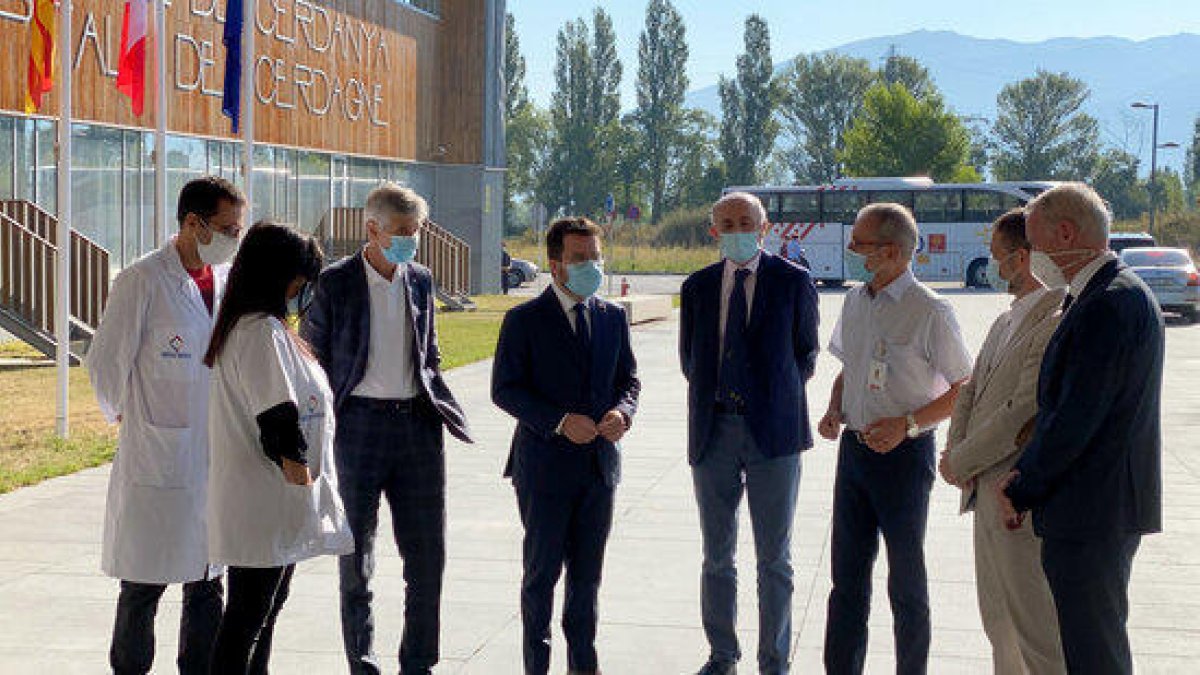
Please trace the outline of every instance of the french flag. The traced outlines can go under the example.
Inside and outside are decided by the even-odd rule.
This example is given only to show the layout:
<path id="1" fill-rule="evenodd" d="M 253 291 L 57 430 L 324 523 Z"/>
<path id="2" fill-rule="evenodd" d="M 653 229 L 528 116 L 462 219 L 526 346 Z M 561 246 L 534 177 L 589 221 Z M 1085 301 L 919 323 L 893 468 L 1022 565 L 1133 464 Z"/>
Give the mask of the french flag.
<path id="1" fill-rule="evenodd" d="M 144 113 L 145 73 L 148 11 L 149 0 L 126 0 L 124 12 L 118 64 L 117 89 L 130 98 L 133 114 L 139 117 Z"/>

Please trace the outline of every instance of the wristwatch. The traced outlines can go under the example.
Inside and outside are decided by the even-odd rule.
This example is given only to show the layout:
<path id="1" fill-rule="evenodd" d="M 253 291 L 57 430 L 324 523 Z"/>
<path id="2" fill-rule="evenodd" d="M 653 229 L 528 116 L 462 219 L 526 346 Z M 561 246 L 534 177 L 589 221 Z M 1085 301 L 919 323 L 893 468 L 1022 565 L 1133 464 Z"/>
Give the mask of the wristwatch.
<path id="1" fill-rule="evenodd" d="M 920 428 L 918 425 L 914 415 L 910 413 L 905 416 L 906 424 L 906 436 L 910 439 L 916 438 L 920 432 Z"/>

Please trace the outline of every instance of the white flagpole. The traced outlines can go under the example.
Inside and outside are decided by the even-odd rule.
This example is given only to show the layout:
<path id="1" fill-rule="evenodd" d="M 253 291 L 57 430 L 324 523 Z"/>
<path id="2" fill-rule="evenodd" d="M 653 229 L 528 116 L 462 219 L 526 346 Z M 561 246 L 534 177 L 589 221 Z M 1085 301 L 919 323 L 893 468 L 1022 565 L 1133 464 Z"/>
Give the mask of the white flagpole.
<path id="1" fill-rule="evenodd" d="M 242 0 L 243 4 L 242 52 L 240 106 L 239 116 L 242 135 L 244 193 L 246 198 L 251 221 L 254 220 L 253 172 L 254 162 L 253 158 L 255 93 L 254 88 L 254 73 L 256 61 L 255 52 L 255 31 L 256 19 L 255 12 L 257 4 L 254 0 Z"/>
<path id="2" fill-rule="evenodd" d="M 57 46 L 59 57 L 58 69 L 60 81 L 57 168 L 57 234 L 55 323 L 57 386 L 56 430 L 59 437 L 66 438 L 69 433 L 68 415 L 69 410 L 70 338 L 70 283 L 72 206 L 71 201 L 71 143 L 72 109 L 71 0 L 61 0 L 57 20 Z"/>
<path id="3" fill-rule="evenodd" d="M 156 125 L 154 138 L 155 180 L 154 186 L 155 200 L 154 222 L 156 247 L 161 245 L 168 239 L 167 225 L 169 218 L 167 199 L 167 164 L 166 135 L 168 110 L 167 99 L 166 55 L 167 51 L 166 12 L 166 0 L 157 0 L 154 4 L 156 9 L 154 38 L 156 55 L 154 60 L 155 68 L 155 117 Z"/>

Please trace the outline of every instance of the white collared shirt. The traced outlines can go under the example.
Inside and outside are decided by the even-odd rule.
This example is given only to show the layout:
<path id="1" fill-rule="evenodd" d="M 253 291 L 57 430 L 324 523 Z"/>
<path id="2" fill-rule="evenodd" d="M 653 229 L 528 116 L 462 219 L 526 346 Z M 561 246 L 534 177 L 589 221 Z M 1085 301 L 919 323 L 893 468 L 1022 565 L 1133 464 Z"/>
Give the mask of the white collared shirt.
<path id="1" fill-rule="evenodd" d="M 843 363 L 843 387 L 841 407 L 848 429 L 860 430 L 882 418 L 899 417 L 913 413 L 945 393 L 951 384 L 967 379 L 972 371 L 972 361 L 950 304 L 915 279 L 909 269 L 873 297 L 865 283 L 847 292 L 842 313 L 831 337 L 830 352 Z M 871 362 L 877 359 L 886 365 L 886 381 L 880 389 L 874 391 L 868 387 Z"/>
<path id="2" fill-rule="evenodd" d="M 1003 332 L 996 353 L 1001 353 L 1006 349 L 1015 332 L 1032 310 L 1050 290 L 1043 287 L 1034 290 L 1022 297 L 1013 299 L 1009 310 L 1004 316 L 1007 322 Z"/>
<path id="3" fill-rule="evenodd" d="M 571 297 L 566 291 L 559 286 L 557 282 L 552 282 L 551 285 L 566 316 L 573 332 L 578 332 L 576 328 L 576 316 L 574 306 L 581 303 Z M 587 335 L 591 335 L 592 318 L 587 303 L 584 306 L 584 315 L 589 330 Z"/>
<path id="4" fill-rule="evenodd" d="M 1106 264 L 1110 262 L 1119 259 L 1117 255 L 1110 251 L 1104 251 L 1080 270 L 1070 282 L 1068 288 L 1069 295 L 1074 299 L 1078 299 L 1097 272 Z"/>
<path id="5" fill-rule="evenodd" d="M 728 259 L 724 259 L 719 312 L 719 354 L 724 353 L 724 340 L 730 300 L 735 283 L 735 274 L 738 269 L 749 269 L 750 275 L 745 279 L 746 319 L 748 324 L 750 320 L 754 294 L 756 288 L 757 270 L 761 261 L 762 255 L 761 249 L 745 264 L 739 265 Z"/>
<path id="6" fill-rule="evenodd" d="M 351 393 L 355 396 L 380 399 L 406 399 L 414 397 L 420 392 L 413 363 L 413 350 L 414 336 L 405 276 L 408 271 L 408 265 L 398 265 L 392 279 L 387 279 L 374 269 L 363 253 L 369 295 L 370 317 L 370 333 L 367 363 L 362 380 Z"/>

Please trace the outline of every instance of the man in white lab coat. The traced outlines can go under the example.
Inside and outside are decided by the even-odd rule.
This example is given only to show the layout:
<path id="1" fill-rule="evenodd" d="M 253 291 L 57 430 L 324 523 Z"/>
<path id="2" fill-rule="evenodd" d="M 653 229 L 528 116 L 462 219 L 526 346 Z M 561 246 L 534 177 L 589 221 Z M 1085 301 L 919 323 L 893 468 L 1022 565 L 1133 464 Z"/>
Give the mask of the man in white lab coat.
<path id="1" fill-rule="evenodd" d="M 238 188 L 221 178 L 207 177 L 188 182 L 180 193 L 177 211 L 179 232 L 159 248 L 123 270 L 114 281 L 105 313 L 87 355 L 87 366 L 101 409 L 110 420 L 120 424 L 118 447 L 109 482 L 101 564 L 106 575 L 122 580 L 109 661 L 116 675 L 148 673 L 154 662 L 154 617 L 166 584 L 183 583 L 183 606 L 177 663 L 182 674 L 208 674 L 210 654 L 222 614 L 220 571 L 209 566 L 205 513 L 209 452 L 207 431 L 209 372 L 202 362 L 242 224 L 245 199 Z"/>

